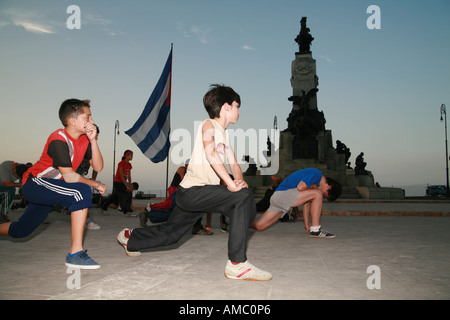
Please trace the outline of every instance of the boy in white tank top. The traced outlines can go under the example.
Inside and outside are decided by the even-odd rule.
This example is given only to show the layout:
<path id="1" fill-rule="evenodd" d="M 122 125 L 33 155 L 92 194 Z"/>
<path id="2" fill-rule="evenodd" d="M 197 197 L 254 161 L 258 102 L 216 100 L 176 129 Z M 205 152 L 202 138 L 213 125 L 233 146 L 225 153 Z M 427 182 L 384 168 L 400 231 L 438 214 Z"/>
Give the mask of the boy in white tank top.
<path id="1" fill-rule="evenodd" d="M 169 245 L 177 242 L 194 224 L 206 212 L 217 212 L 229 217 L 231 222 L 229 231 L 228 252 L 228 259 L 225 269 L 225 277 L 233 279 L 261 281 L 271 279 L 272 275 L 268 272 L 259 269 L 248 262 L 246 255 L 248 230 L 257 213 L 253 195 L 243 178 L 242 172 L 230 144 L 227 128 L 229 124 L 234 124 L 239 120 L 240 97 L 232 88 L 220 85 L 213 85 L 204 97 L 203 102 L 209 118 L 200 125 L 197 133 L 188 169 L 177 191 L 176 201 L 177 205 L 166 223 L 149 227 L 133 229 L 123 229 L 118 235 L 117 239 L 124 247 L 128 256 L 140 256 L 139 250 Z M 230 176 L 224 164 L 229 165 L 234 181 Z"/>

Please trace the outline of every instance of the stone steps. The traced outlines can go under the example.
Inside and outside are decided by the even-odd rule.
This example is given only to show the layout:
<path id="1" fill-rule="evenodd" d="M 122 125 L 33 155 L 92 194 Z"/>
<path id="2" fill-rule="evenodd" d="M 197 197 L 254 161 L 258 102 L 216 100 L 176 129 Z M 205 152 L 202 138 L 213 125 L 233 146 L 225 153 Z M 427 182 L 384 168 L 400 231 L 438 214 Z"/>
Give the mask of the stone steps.
<path id="1" fill-rule="evenodd" d="M 362 197 L 361 195 L 356 188 L 357 187 L 343 187 L 343 191 L 341 197 L 340 195 L 339 199 L 362 199 Z"/>

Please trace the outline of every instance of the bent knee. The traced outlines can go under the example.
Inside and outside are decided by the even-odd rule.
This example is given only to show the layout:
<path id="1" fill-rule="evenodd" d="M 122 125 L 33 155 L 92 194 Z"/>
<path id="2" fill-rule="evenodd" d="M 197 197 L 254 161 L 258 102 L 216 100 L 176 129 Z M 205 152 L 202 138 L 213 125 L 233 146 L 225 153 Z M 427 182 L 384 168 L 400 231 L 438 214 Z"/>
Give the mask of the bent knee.
<path id="1" fill-rule="evenodd" d="M 242 197 L 242 198 L 246 200 L 250 200 L 252 201 L 254 200 L 254 196 L 252 191 L 248 188 L 244 188 L 235 193 Z"/>
<path id="2" fill-rule="evenodd" d="M 309 190 L 301 191 L 299 194 L 299 198 L 297 199 L 300 199 L 304 201 L 308 201 L 321 200 L 323 199 L 323 195 L 321 191 L 318 189 L 307 189 Z"/>
<path id="3" fill-rule="evenodd" d="M 13 222 L 10 226 L 8 232 L 9 237 L 13 238 L 18 239 L 24 238 L 31 234 L 37 227 L 38 226 L 24 226 L 21 224 L 17 222 Z"/>
<path id="4" fill-rule="evenodd" d="M 84 197 L 88 197 L 92 196 L 92 190 L 90 186 L 86 184 L 82 183 L 79 183 L 77 186 L 77 188 L 82 195 Z"/>
<path id="5" fill-rule="evenodd" d="M 266 225 L 255 223 L 250 226 L 257 231 L 263 231 L 269 227 Z"/>
<path id="6" fill-rule="evenodd" d="M 323 198 L 323 193 L 318 189 L 313 189 L 312 192 L 313 190 L 313 194 L 315 198 L 322 200 Z"/>

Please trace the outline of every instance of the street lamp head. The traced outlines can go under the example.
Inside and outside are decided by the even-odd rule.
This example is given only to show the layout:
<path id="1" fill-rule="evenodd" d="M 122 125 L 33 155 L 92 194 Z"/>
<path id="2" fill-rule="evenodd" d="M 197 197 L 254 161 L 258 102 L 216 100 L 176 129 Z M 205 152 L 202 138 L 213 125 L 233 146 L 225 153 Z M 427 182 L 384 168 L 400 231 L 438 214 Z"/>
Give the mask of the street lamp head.
<path id="1" fill-rule="evenodd" d="M 115 130 L 117 130 L 117 134 L 120 134 L 119 129 L 119 122 L 117 119 L 115 122 Z"/>

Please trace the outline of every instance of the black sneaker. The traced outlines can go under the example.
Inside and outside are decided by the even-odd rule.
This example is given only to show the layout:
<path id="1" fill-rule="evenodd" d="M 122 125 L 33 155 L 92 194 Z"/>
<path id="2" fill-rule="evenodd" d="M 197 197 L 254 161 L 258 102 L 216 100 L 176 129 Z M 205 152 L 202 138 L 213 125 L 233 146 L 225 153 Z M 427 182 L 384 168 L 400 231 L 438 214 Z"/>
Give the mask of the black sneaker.
<path id="1" fill-rule="evenodd" d="M 311 238 L 335 238 L 335 235 L 330 233 L 325 230 L 321 228 L 318 230 L 320 231 L 314 232 L 311 231 L 309 234 Z"/>

